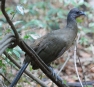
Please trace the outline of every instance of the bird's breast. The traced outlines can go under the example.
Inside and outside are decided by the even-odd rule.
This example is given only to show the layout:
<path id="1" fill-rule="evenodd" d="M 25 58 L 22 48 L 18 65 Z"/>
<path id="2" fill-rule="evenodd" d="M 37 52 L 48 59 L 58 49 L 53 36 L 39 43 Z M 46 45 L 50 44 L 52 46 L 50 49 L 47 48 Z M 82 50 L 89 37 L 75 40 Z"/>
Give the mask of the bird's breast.
<path id="1" fill-rule="evenodd" d="M 64 33 L 59 36 L 59 37 L 63 44 L 65 41 L 66 45 L 71 46 L 75 39 L 77 35 L 77 32 L 73 31 L 74 30 L 69 30 L 69 31 Z"/>

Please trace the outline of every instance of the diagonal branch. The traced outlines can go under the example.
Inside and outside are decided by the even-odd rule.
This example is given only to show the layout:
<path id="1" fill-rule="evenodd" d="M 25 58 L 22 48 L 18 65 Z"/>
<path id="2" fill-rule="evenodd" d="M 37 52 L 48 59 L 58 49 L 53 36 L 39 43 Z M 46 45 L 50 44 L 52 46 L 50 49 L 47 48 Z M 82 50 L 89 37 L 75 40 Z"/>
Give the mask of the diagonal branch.
<path id="1" fill-rule="evenodd" d="M 38 83 L 43 87 L 47 87 L 43 82 L 31 74 L 30 73 L 29 71 L 25 70 L 25 72 L 23 73 L 27 74 L 27 75 Z M 4 55 L 5 53 L 6 57 L 8 57 L 8 59 L 12 62 L 20 69 L 21 68 L 20 64 L 17 63 L 5 50 Z"/>

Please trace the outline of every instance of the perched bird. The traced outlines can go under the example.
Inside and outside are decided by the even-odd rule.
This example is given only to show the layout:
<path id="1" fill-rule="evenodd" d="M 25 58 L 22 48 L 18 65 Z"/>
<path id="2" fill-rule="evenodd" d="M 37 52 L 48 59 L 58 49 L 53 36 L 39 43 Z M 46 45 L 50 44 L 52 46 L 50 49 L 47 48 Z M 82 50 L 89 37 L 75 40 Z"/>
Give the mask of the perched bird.
<path id="1" fill-rule="evenodd" d="M 78 29 L 77 25 L 76 18 L 82 15 L 86 15 L 85 14 L 84 12 L 79 10 L 80 9 L 74 8 L 68 13 L 67 19 L 67 23 L 65 27 L 66 28 L 55 30 L 42 37 L 38 39 L 33 42 L 32 41 L 30 47 L 34 49 L 34 50 L 47 65 L 50 65 L 50 63 L 62 55 L 65 51 L 69 49 L 70 45 L 71 46 L 75 39 L 77 35 Z M 39 68 L 35 62 L 31 59 L 31 64 L 33 68 L 33 69 L 37 69 Z M 29 57 L 27 54 L 25 59 L 27 59 L 27 57 Z"/>
<path id="2" fill-rule="evenodd" d="M 39 56 L 49 67 L 49 68 L 52 72 L 52 74 L 56 76 L 56 80 L 57 78 L 59 79 L 58 75 L 57 77 L 56 75 L 50 66 L 50 63 L 62 55 L 65 51 L 69 49 L 69 48 L 73 43 L 77 35 L 78 29 L 77 25 L 76 18 L 82 15 L 85 15 L 84 12 L 79 10 L 80 9 L 74 8 L 68 13 L 67 19 L 67 23 L 65 27 L 65 28 L 57 30 L 55 30 L 38 39 L 32 42 L 30 42 L 30 46 Z M 16 85 L 22 74 L 26 68 L 28 66 L 29 62 L 31 63 L 33 69 L 37 69 L 39 68 L 35 62 L 26 54 L 26 57 L 24 61 L 23 65 L 15 78 L 11 84 L 10 87 L 14 87 Z M 27 61 L 29 60 L 27 59 L 31 59 L 31 61 Z"/>

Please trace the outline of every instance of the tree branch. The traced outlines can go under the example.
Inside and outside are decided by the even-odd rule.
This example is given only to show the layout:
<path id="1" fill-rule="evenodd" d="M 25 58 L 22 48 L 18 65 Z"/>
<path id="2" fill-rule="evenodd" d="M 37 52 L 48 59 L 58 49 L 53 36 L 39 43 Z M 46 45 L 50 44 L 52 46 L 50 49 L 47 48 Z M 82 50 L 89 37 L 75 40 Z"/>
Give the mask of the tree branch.
<path id="1" fill-rule="evenodd" d="M 12 29 L 14 33 L 16 38 L 16 42 L 14 43 L 19 43 L 19 36 L 16 30 L 16 29 L 13 24 L 5 10 L 5 0 L 1 0 L 1 10 L 7 21 L 11 27 L 11 29 Z"/>
<path id="2" fill-rule="evenodd" d="M 40 80 L 31 74 L 30 74 L 29 70 L 28 72 L 26 69 L 24 73 L 34 80 L 38 83 L 43 87 L 47 87 L 46 84 L 45 84 Z M 21 68 L 20 64 L 17 63 L 6 51 L 4 53 L 8 59 L 12 62 L 20 69 Z"/>

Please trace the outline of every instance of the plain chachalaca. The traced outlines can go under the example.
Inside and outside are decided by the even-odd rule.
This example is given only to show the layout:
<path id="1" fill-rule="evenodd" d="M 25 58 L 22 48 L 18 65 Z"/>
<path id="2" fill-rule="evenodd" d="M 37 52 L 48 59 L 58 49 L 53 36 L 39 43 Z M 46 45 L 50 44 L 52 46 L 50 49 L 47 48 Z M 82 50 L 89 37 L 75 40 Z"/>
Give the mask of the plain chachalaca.
<path id="1" fill-rule="evenodd" d="M 84 12 L 83 12 L 76 8 L 72 9 L 69 13 L 67 17 L 67 24 L 65 28 L 57 30 L 55 30 L 40 38 L 36 40 L 32 43 L 32 41 L 30 47 L 34 49 L 34 50 L 47 65 L 48 65 L 53 61 L 62 55 L 65 51 L 69 49 L 69 48 L 73 43 L 77 35 L 78 29 L 77 25 L 76 18 L 82 15 L 85 15 Z M 39 68 L 36 63 L 33 63 L 35 62 L 31 60 L 31 64 L 33 68 L 33 69 L 37 69 Z M 27 54 L 25 59 L 27 59 L 28 55 Z"/>
<path id="2" fill-rule="evenodd" d="M 80 9 L 74 8 L 68 13 L 67 19 L 67 23 L 65 28 L 57 30 L 55 30 L 36 40 L 33 42 L 31 42 L 30 47 L 34 49 L 34 50 L 45 63 L 49 66 L 52 61 L 53 61 L 62 55 L 65 51 L 69 49 L 70 45 L 71 46 L 75 39 L 77 35 L 78 29 L 77 25 L 76 18 L 86 14 L 83 13 L 85 12 L 78 10 Z M 28 64 L 27 62 L 25 65 L 25 61 L 26 62 L 28 58 L 32 60 L 30 61 L 33 69 L 37 69 L 39 68 L 35 62 L 26 54 L 26 57 L 24 61 L 24 65 L 22 66 L 26 66 L 22 68 L 14 80 L 11 86 L 9 87 L 13 87 L 15 83 L 15 86 L 19 78 L 22 74 L 20 74 L 20 72 L 22 73 Z M 50 69 L 51 71 L 51 68 Z"/>

